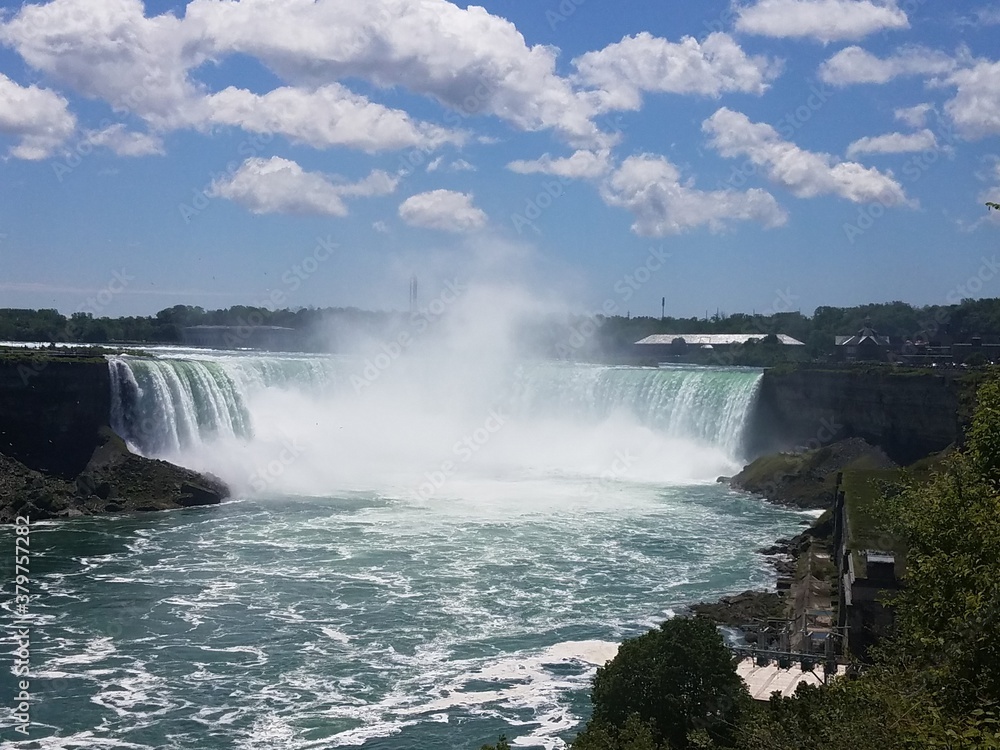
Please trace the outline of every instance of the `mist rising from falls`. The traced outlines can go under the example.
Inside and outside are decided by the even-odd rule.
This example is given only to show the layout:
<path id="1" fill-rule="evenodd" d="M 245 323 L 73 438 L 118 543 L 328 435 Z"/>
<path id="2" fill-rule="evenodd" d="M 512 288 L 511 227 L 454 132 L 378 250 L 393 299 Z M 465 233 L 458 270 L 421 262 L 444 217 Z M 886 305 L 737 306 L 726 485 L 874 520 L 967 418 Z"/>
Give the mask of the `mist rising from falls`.
<path id="1" fill-rule="evenodd" d="M 113 357 L 109 361 L 113 386 L 113 426 L 137 451 L 220 475 L 239 493 L 322 495 L 354 491 L 413 497 L 506 496 L 527 482 L 547 496 L 607 494 L 620 482 L 671 484 L 711 481 L 739 466 L 744 423 L 755 396 L 760 372 L 739 369 L 614 367 L 543 362 L 492 362 L 471 372 L 446 359 L 421 353 L 400 357 L 381 369 L 371 357 L 329 357 L 208 352 L 188 352 L 156 358 Z"/>

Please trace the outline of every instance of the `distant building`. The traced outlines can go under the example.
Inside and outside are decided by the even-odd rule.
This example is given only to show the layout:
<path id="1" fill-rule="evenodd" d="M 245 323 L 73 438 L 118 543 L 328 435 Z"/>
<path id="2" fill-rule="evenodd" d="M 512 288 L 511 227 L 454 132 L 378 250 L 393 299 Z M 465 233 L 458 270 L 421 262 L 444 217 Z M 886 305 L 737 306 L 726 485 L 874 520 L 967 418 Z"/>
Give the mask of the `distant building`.
<path id="1" fill-rule="evenodd" d="M 276 326 L 242 326 L 200 325 L 181 328 L 181 338 L 183 343 L 190 346 L 223 349 L 254 349 L 276 351 L 295 351 L 298 347 L 298 335 L 295 329 Z"/>
<path id="2" fill-rule="evenodd" d="M 662 359 L 689 354 L 693 350 L 719 350 L 724 351 L 736 346 L 745 344 L 750 341 L 762 341 L 769 334 L 749 333 L 741 334 L 658 334 L 649 336 L 635 343 L 635 348 L 640 355 Z M 791 347 L 805 347 L 804 343 L 784 334 L 777 334 L 776 338 L 781 345 Z"/>
<path id="3" fill-rule="evenodd" d="M 880 335 L 870 326 L 870 320 L 866 319 L 864 327 L 855 334 L 850 336 L 837 336 L 835 340 L 838 356 L 841 361 L 887 361 L 892 351 L 891 344 L 889 337 Z"/>

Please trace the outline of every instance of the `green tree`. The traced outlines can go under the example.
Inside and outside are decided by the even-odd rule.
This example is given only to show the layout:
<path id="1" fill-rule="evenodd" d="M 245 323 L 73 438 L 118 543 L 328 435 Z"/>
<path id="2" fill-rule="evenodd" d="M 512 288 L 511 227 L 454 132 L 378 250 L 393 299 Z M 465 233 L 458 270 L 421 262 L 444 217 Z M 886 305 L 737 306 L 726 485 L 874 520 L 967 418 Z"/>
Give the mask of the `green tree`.
<path id="1" fill-rule="evenodd" d="M 897 519 L 898 530 L 907 543 L 907 585 L 898 599 L 899 632 L 895 645 L 917 664 L 947 710 L 961 714 L 980 707 L 1000 706 L 1000 582 L 1000 382 L 992 380 L 979 387 L 978 402 L 964 452 L 954 454 L 928 484 L 909 483 L 889 504 L 889 513 Z"/>
<path id="2" fill-rule="evenodd" d="M 637 742 L 644 737 L 635 722 L 648 726 L 652 743 L 678 750 L 689 747 L 689 732 L 700 730 L 713 740 L 724 740 L 731 732 L 749 700 L 744 684 L 735 671 L 734 659 L 714 625 L 702 619 L 674 618 L 641 636 L 624 641 L 614 659 L 596 672 L 592 693 L 593 715 L 586 728 L 574 743 L 574 747 L 595 750 L 615 736 L 623 741 L 626 725 L 632 728 L 631 741 Z"/>

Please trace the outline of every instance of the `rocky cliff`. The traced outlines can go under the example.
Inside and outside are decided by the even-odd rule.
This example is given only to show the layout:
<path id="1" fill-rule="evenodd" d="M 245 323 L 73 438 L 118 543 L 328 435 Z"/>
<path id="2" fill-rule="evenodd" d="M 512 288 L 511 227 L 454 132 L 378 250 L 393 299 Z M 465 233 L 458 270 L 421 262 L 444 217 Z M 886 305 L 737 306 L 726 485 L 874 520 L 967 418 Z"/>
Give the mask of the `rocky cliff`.
<path id="1" fill-rule="evenodd" d="M 89 461 L 99 441 L 98 434 L 100 427 L 108 423 L 110 411 L 110 386 L 107 362 L 100 356 L 54 354 L 21 350 L 0 352 L 0 452 L 37 471 L 69 479 L 80 473 Z"/>
<path id="2" fill-rule="evenodd" d="M 175 508 L 218 503 L 229 495 L 229 489 L 220 480 L 160 461 L 134 455 L 108 425 L 110 414 L 110 379 L 107 361 L 96 353 L 77 355 L 48 352 L 0 349 L 0 523 L 11 523 L 18 514 L 34 519 Z"/>
<path id="3" fill-rule="evenodd" d="M 974 390 L 977 374 L 963 371 L 900 370 L 884 367 L 830 369 L 799 367 L 768 370 L 763 377 L 756 406 L 748 432 L 749 449 L 755 454 L 794 448 L 815 448 L 843 438 L 857 437 L 879 447 L 896 463 L 907 464 L 959 441 L 963 430 L 963 418 Z"/>

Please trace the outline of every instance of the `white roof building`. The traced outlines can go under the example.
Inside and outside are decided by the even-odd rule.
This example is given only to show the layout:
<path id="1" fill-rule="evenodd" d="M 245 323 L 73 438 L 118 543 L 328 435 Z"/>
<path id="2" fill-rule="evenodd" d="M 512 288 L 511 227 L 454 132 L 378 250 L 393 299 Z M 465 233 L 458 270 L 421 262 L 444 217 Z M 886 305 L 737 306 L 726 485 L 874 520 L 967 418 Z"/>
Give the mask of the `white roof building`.
<path id="1" fill-rule="evenodd" d="M 751 340 L 761 341 L 769 334 L 751 333 L 741 334 L 658 334 L 649 336 L 635 343 L 639 345 L 670 345 L 677 339 L 682 339 L 688 346 L 727 346 L 743 344 Z M 806 346 L 803 342 L 784 334 L 777 334 L 777 338 L 782 345 L 791 346 Z"/>

